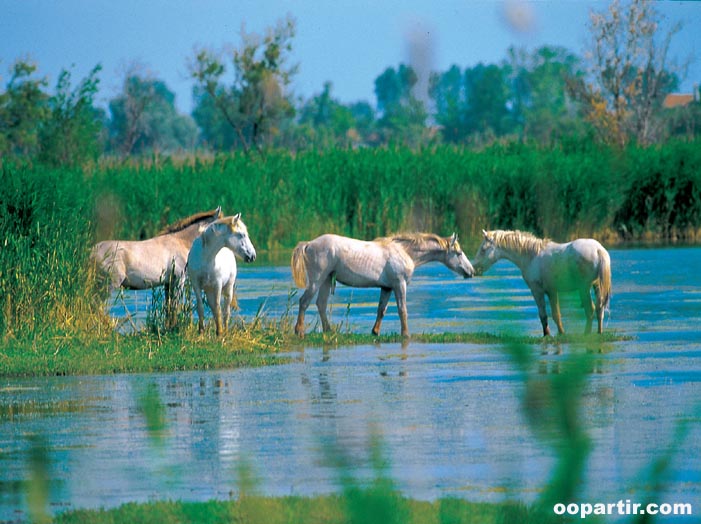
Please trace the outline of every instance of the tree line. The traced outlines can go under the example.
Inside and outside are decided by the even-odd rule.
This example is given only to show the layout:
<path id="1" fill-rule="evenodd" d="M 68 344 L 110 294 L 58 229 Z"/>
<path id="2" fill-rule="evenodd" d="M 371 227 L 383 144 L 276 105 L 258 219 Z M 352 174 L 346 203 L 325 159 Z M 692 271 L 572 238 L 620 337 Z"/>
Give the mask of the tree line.
<path id="1" fill-rule="evenodd" d="M 37 65 L 23 59 L 15 61 L 0 97 L 0 155 L 30 158 L 56 165 L 76 164 L 105 154 L 119 156 L 200 151 L 241 151 L 253 155 L 278 146 L 292 150 L 383 146 L 390 144 L 418 147 L 442 143 L 480 147 L 498 141 L 528 141 L 547 145 L 566 140 L 595 140 L 623 147 L 630 142 L 645 145 L 661 142 L 673 136 L 695 136 L 701 128 L 701 105 L 698 94 L 684 107 L 664 108 L 664 97 L 678 89 L 680 69 L 668 57 L 670 43 L 679 26 L 668 26 L 649 0 L 612 1 L 606 10 L 592 13 L 589 28 L 591 40 L 584 58 L 562 47 L 546 46 L 531 51 L 511 48 L 501 63 L 458 67 L 430 74 L 427 93 L 419 93 L 419 76 L 409 63 L 387 68 L 374 79 L 375 104 L 366 101 L 344 104 L 334 97 L 330 81 L 310 99 L 296 98 L 288 89 L 299 67 L 291 61 L 297 23 L 291 17 L 280 21 L 261 35 L 243 34 L 239 45 L 232 50 L 196 49 L 186 62 L 193 84 L 194 108 L 190 116 L 177 113 L 174 94 L 165 83 L 135 64 L 125 72 L 121 89 L 104 110 L 96 105 L 101 68 L 98 64 L 86 77 L 74 83 L 70 70 L 62 71 L 51 95 L 46 79 L 39 76 Z"/>

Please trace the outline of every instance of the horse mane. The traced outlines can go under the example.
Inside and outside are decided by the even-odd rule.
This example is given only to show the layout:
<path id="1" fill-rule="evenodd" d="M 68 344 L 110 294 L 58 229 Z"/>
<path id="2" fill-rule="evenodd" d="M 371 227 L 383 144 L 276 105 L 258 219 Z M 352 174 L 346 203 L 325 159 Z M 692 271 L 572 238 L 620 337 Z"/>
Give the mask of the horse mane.
<path id="1" fill-rule="evenodd" d="M 450 240 L 433 233 L 401 233 L 386 237 L 382 237 L 374 240 L 383 245 L 387 245 L 391 243 L 396 243 L 421 249 L 422 248 L 428 248 L 431 243 L 437 244 L 438 248 L 442 250 L 447 250 L 450 246 Z"/>
<path id="2" fill-rule="evenodd" d="M 179 220 L 178 221 L 167 226 L 158 232 L 156 236 L 160 236 L 175 233 L 183 230 L 193 225 L 194 224 L 210 220 L 221 216 L 221 212 L 220 208 L 218 208 L 210 211 L 200 212 Z"/>
<path id="3" fill-rule="evenodd" d="M 517 230 L 506 231 L 502 230 L 488 231 L 489 239 L 495 243 L 498 247 L 521 253 L 529 253 L 535 255 L 539 254 L 551 241 L 549 238 L 539 238 L 531 233 Z"/>

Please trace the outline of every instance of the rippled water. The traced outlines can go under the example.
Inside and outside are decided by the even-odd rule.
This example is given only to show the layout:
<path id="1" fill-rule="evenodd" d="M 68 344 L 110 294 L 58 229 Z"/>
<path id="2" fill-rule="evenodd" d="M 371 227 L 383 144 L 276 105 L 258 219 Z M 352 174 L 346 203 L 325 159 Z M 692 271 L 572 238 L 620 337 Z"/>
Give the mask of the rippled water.
<path id="1" fill-rule="evenodd" d="M 406 349 L 396 343 L 325 350 L 308 347 L 293 362 L 259 369 L 164 374 L 22 379 L 0 379 L 0 521 L 26 516 L 25 482 L 30 476 L 32 451 L 40 447 L 48 458 L 52 512 L 164 498 L 194 500 L 229 497 L 236 492 L 237 467 L 243 460 L 252 466 L 262 492 L 274 495 L 326 493 L 337 489 L 339 472 L 331 465 L 330 450 L 342 453 L 359 479 L 371 477 L 369 442 L 379 434 L 392 478 L 407 495 L 428 499 L 454 495 L 478 501 L 534 500 L 548 481 L 554 461 L 553 449 L 529 427 L 522 409 L 523 379 L 504 350 L 495 345 L 410 343 Z M 608 345 L 605 352 L 592 355 L 580 416 L 593 445 L 588 462 L 583 502 L 612 502 L 643 497 L 652 461 L 674 443 L 675 447 L 668 480 L 658 502 L 692 502 L 698 516 L 701 491 L 701 248 L 612 251 L 614 295 L 606 327 L 636 338 Z M 461 280 L 441 266 L 421 267 L 409 289 L 409 321 L 412 332 L 480 331 L 540 335 L 540 325 L 533 300 L 515 268 L 503 261 L 482 278 Z M 290 308 L 290 277 L 288 267 L 240 266 L 238 290 L 242 316 L 253 317 L 263 301 L 265 314 L 275 318 Z M 337 286 L 332 321 L 356 332 L 370 332 L 380 292 Z M 149 383 L 155 386 L 165 409 L 166 429 L 161 439 L 149 434 L 139 401 Z M 544 378 L 560 372 L 569 354 L 586 348 L 533 345 L 537 376 Z M 583 329 L 583 315 L 574 297 L 563 305 L 564 328 L 576 333 Z M 140 319 L 150 294 L 127 294 L 126 304 Z M 400 329 L 393 301 L 383 326 L 385 333 Z M 681 443 L 673 437 L 682 420 L 691 421 Z M 113 314 L 124 314 L 122 305 L 113 307 Z M 312 305 L 306 320 L 317 318 Z"/>

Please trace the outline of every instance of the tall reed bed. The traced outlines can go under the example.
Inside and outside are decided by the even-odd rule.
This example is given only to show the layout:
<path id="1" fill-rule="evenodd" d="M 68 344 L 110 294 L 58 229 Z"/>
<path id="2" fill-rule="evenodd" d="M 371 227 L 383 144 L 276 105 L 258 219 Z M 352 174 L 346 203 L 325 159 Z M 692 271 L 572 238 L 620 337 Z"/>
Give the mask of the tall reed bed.
<path id="1" fill-rule="evenodd" d="M 98 219 L 114 220 L 110 225 L 98 224 L 98 230 L 127 238 L 148 236 L 167 223 L 195 211 L 222 205 L 227 213 L 242 211 L 260 249 L 292 248 L 297 241 L 329 231 L 368 239 L 400 230 L 429 230 L 448 235 L 454 230 L 475 241 L 482 228 L 520 228 L 561 240 L 584 235 L 604 236 L 608 239 L 696 239 L 701 225 L 701 148 L 698 143 L 675 142 L 658 148 L 631 148 L 621 151 L 590 145 L 544 149 L 522 144 L 499 145 L 480 151 L 443 147 L 426 150 L 390 149 L 330 150 L 304 153 L 270 152 L 260 159 L 235 154 L 176 163 L 167 160 L 140 165 L 114 164 L 95 171 L 90 186 Z"/>
<path id="2" fill-rule="evenodd" d="M 50 329 L 52 336 L 59 336 L 96 317 L 92 313 L 97 310 L 87 291 L 92 280 L 87 259 L 89 246 L 94 234 L 91 220 L 93 208 L 87 192 L 82 189 L 82 172 L 67 170 L 49 170 L 20 166 L 3 165 L 0 174 L 0 312 L 0 338 L 40 333 Z"/>

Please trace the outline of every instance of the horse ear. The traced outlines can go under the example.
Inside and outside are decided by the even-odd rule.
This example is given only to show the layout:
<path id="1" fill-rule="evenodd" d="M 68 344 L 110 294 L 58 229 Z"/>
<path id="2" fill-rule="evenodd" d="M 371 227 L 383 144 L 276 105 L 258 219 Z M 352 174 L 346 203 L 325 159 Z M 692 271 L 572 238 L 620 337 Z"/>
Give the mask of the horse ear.
<path id="1" fill-rule="evenodd" d="M 458 236 L 456 232 L 454 232 L 451 237 L 450 240 L 450 246 L 452 247 L 456 244 L 458 240 Z"/>
<path id="2" fill-rule="evenodd" d="M 238 213 L 232 217 L 232 224 L 238 222 L 241 216 L 241 214 L 240 212 Z"/>
<path id="3" fill-rule="evenodd" d="M 487 238 L 488 240 L 489 236 L 486 230 L 482 229 L 483 236 L 486 240 Z"/>
<path id="4" fill-rule="evenodd" d="M 220 218 L 222 218 L 222 214 L 221 205 L 215 209 L 215 217 L 219 219 Z"/>

